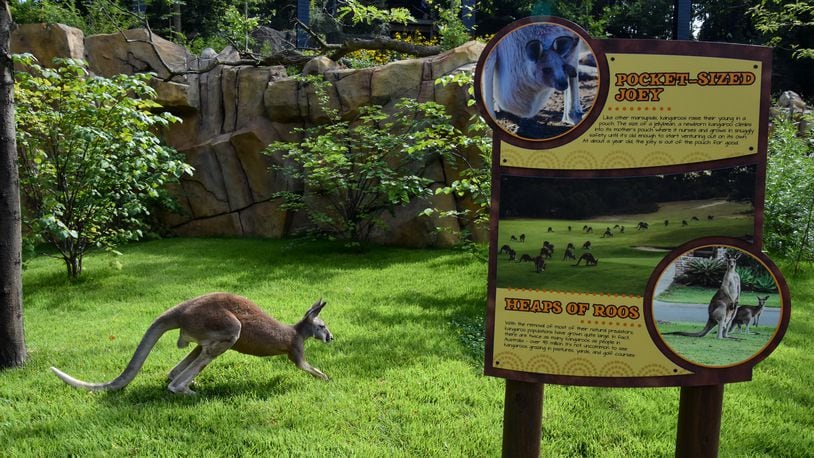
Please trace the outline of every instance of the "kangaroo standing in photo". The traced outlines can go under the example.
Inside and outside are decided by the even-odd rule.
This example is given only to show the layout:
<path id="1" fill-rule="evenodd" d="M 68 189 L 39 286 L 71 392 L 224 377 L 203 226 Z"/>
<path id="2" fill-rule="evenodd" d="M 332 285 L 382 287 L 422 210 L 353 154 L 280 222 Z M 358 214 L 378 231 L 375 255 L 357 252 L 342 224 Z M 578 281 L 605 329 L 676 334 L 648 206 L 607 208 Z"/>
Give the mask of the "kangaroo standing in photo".
<path id="1" fill-rule="evenodd" d="M 171 329 L 180 329 L 177 346 L 184 349 L 192 341 L 199 345 L 169 372 L 168 390 L 175 393 L 193 394 L 189 387 L 194 378 L 215 358 L 230 349 L 246 354 L 257 356 L 271 356 L 285 354 L 297 367 L 322 380 L 329 380 L 328 376 L 308 363 L 304 357 L 304 341 L 312 337 L 327 343 L 333 340 L 333 336 L 322 319 L 318 315 L 327 303 L 320 299 L 308 310 L 302 320 L 293 325 L 287 325 L 277 321 L 248 299 L 228 293 L 212 293 L 180 303 L 162 314 L 149 327 L 138 345 L 132 358 L 122 373 L 112 381 L 104 383 L 88 383 L 74 378 L 55 368 L 51 368 L 60 379 L 75 387 L 94 391 L 122 389 L 134 379 L 152 349 L 162 335 Z"/>
<path id="2" fill-rule="evenodd" d="M 569 29 L 558 25 L 547 24 L 522 27 L 512 32 L 497 44 L 486 60 L 484 66 L 483 100 L 490 115 L 495 118 L 495 112 L 507 112 L 522 119 L 520 124 L 536 123 L 535 118 L 555 91 L 565 91 L 562 123 L 573 125 L 579 123 L 583 116 L 579 92 L 578 69 L 579 55 L 583 47 L 580 37 Z"/>
<path id="3" fill-rule="evenodd" d="M 727 338 L 731 321 L 735 316 L 738 309 L 738 303 L 741 289 L 740 278 L 736 270 L 736 264 L 741 254 L 733 255 L 726 254 L 726 269 L 721 284 L 708 305 L 708 320 L 704 328 L 700 331 L 696 333 L 684 332 L 670 332 L 665 334 L 689 336 L 690 337 L 702 337 L 709 333 L 713 327 L 718 326 L 717 337 L 719 339 Z"/>
<path id="4" fill-rule="evenodd" d="M 733 328 L 737 325 L 739 333 L 741 331 L 741 326 L 745 325 L 746 329 L 746 334 L 750 334 L 750 328 L 753 324 L 756 326 L 757 319 L 762 312 L 769 297 L 768 295 L 762 298 L 757 296 L 758 302 L 758 306 L 740 306 L 730 324 L 728 331 L 732 332 Z"/>

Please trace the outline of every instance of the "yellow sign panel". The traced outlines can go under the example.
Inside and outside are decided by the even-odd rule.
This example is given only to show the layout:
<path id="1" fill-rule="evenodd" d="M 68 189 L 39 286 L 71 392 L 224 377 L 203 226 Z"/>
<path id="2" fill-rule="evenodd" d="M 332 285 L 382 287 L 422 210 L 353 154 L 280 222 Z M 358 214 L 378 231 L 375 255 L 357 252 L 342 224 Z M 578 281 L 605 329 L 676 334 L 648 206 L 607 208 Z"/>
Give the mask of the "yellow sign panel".
<path id="1" fill-rule="evenodd" d="M 522 148 L 503 141 L 500 145 L 500 165 L 525 168 L 575 170 L 602 170 L 665 166 L 703 162 L 752 155 L 758 152 L 762 61 L 692 56 L 609 53 L 607 57 L 609 74 L 607 95 L 601 113 L 579 137 L 563 145 L 543 150 Z"/>
<path id="2" fill-rule="evenodd" d="M 629 295 L 606 295 L 523 289 L 498 288 L 496 292 L 494 338 L 493 367 L 508 370 L 564 376 L 641 377 L 687 375 L 692 373 L 673 363 L 656 347 L 648 333 L 644 320 L 642 297 Z"/>

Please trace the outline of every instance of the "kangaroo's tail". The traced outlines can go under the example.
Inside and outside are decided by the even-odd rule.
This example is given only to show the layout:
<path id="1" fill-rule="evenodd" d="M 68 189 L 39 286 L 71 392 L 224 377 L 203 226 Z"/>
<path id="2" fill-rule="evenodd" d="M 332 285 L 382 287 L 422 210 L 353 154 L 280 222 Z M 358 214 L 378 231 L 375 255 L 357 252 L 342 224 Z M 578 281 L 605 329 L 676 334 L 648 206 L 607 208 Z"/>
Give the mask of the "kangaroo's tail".
<path id="1" fill-rule="evenodd" d="M 704 329 L 696 333 L 684 332 L 679 331 L 673 332 L 663 333 L 669 335 L 679 335 L 693 337 L 703 337 L 711 331 L 713 327 L 717 324 L 714 320 L 709 319 Z"/>
<path id="2" fill-rule="evenodd" d="M 82 388 L 93 391 L 110 391 L 122 389 L 132 381 L 138 373 L 151 350 L 162 335 L 169 330 L 177 328 L 178 326 L 174 319 L 163 315 L 154 321 L 145 333 L 135 351 L 133 356 L 121 375 L 109 382 L 103 383 L 90 383 L 79 380 L 51 366 L 51 370 L 66 383 L 77 388 Z"/>

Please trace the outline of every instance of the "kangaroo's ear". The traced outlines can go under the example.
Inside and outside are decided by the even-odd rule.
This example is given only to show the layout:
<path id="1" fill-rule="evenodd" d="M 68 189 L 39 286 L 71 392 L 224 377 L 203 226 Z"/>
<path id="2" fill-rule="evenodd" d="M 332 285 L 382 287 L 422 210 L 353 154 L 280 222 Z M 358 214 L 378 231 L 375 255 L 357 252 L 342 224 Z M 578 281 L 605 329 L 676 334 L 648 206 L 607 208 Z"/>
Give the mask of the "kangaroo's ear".
<path id="1" fill-rule="evenodd" d="M 305 314 L 305 318 L 310 319 L 316 318 L 318 316 L 322 309 L 327 303 L 320 298 L 311 307 Z"/>
<path id="2" fill-rule="evenodd" d="M 561 56 L 564 56 L 570 53 L 577 43 L 576 39 L 572 37 L 568 36 L 561 36 L 553 41 L 552 48 L 555 52 Z"/>

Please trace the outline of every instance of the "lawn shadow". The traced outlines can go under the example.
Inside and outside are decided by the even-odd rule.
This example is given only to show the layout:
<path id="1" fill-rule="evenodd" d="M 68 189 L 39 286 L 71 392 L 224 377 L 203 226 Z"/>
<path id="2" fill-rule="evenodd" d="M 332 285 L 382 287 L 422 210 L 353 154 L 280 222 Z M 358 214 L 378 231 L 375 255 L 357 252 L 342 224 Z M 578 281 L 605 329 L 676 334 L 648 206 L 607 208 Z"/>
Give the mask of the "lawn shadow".
<path id="1" fill-rule="evenodd" d="M 164 380 L 126 387 L 122 390 L 99 393 L 99 400 L 110 407 L 131 407 L 135 405 L 158 404 L 169 406 L 186 405 L 193 405 L 213 399 L 228 399 L 249 396 L 256 399 L 265 400 L 287 393 L 291 390 L 290 377 L 279 375 L 274 375 L 263 379 L 236 379 L 225 381 L 204 380 L 200 382 L 195 382 L 189 387 L 196 393 L 189 395 L 172 393 L 167 388 L 168 381 Z"/>

